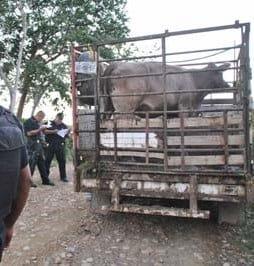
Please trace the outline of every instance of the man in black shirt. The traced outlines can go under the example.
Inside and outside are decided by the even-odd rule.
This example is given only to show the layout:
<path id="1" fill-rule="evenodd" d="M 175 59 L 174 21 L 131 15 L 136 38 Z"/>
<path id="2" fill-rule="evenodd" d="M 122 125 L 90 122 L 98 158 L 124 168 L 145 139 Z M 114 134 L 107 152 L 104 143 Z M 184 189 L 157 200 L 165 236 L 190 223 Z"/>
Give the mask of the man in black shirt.
<path id="1" fill-rule="evenodd" d="M 43 147 L 43 132 L 46 128 L 46 126 L 45 125 L 41 125 L 42 120 L 44 119 L 45 115 L 43 111 L 39 111 L 36 115 L 32 117 L 25 121 L 24 125 L 25 133 L 27 137 L 27 144 L 29 159 L 29 163 L 31 171 L 32 176 L 33 174 L 36 166 L 37 164 L 38 168 L 42 180 L 42 184 L 45 185 L 49 185 L 54 186 L 54 183 L 49 180 L 47 171 L 46 170 L 45 161 L 45 157 Z M 37 186 L 33 183 L 32 182 L 31 186 L 35 187 Z"/>
<path id="2" fill-rule="evenodd" d="M 62 113 L 58 113 L 53 121 L 51 121 L 51 127 L 45 130 L 46 138 L 46 140 L 49 144 L 47 148 L 46 159 L 46 167 L 48 175 L 50 172 L 50 166 L 53 158 L 55 155 L 58 163 L 60 175 L 60 180 L 64 182 L 68 182 L 68 180 L 66 174 L 66 168 L 65 147 L 65 140 L 68 135 L 69 131 L 67 126 L 63 123 L 63 115 Z"/>
<path id="3" fill-rule="evenodd" d="M 0 106 L 0 263 L 3 250 L 8 247 L 13 235 L 13 228 L 15 223 L 23 209 L 27 199 L 29 191 L 31 174 L 30 173 L 22 126 L 15 116 L 5 109 Z"/>

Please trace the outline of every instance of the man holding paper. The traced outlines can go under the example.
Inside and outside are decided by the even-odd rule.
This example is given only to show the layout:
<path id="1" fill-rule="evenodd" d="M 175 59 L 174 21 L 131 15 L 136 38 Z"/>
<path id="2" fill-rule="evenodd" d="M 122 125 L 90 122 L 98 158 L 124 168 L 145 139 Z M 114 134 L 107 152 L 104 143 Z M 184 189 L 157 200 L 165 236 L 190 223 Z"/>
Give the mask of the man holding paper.
<path id="1" fill-rule="evenodd" d="M 29 164 L 32 176 L 34 172 L 36 165 L 37 165 L 42 181 L 42 185 L 47 185 L 54 186 L 54 183 L 50 181 L 49 177 L 48 179 L 48 174 L 46 170 L 45 161 L 45 156 L 43 148 L 43 144 L 44 140 L 43 141 L 44 132 L 47 127 L 47 126 L 42 124 L 42 122 L 46 114 L 42 111 L 38 111 L 35 116 L 34 116 L 28 119 L 24 122 L 24 126 L 25 134 L 27 138 L 27 146 L 29 158 Z M 31 185 L 32 187 L 36 187 L 38 185 L 34 184 L 31 180 Z"/>
<path id="2" fill-rule="evenodd" d="M 63 117 L 64 119 L 63 113 L 58 113 L 53 121 L 51 121 L 51 125 L 45 131 L 46 136 L 46 140 L 48 144 L 46 156 L 46 169 L 49 175 L 50 171 L 50 165 L 55 155 L 58 163 L 60 175 L 60 180 L 64 182 L 68 182 L 68 180 L 66 174 L 66 168 L 65 147 L 65 140 L 68 136 L 70 130 L 68 128 L 63 122 Z"/>

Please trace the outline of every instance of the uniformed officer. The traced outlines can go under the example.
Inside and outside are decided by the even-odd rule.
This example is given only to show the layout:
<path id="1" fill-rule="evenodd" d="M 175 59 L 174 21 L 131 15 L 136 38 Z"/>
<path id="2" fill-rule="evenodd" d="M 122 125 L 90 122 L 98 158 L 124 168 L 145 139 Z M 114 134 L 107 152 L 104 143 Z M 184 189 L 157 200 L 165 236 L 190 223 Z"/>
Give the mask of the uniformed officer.
<path id="1" fill-rule="evenodd" d="M 46 156 L 46 167 L 48 175 L 50 172 L 50 166 L 53 159 L 55 155 L 58 163 L 60 175 L 60 180 L 64 182 L 68 182 L 68 180 L 66 174 L 66 166 L 65 145 L 65 140 L 68 135 L 69 131 L 67 126 L 63 123 L 63 117 L 64 119 L 63 113 L 58 113 L 53 121 L 51 121 L 51 127 L 45 130 L 46 137 L 46 141 L 48 144 Z M 62 132 L 62 134 L 59 133 Z"/>
<path id="2" fill-rule="evenodd" d="M 8 247 L 12 238 L 14 225 L 19 216 L 22 211 L 28 196 L 30 185 L 30 180 L 31 176 L 25 144 L 22 125 L 19 122 L 15 116 L 1 106 L 0 107 L 0 263 L 1 260 L 3 249 Z"/>
<path id="3" fill-rule="evenodd" d="M 38 168 L 42 180 L 42 184 L 45 185 L 49 185 L 54 186 L 54 183 L 49 180 L 47 170 L 46 172 L 45 160 L 45 156 L 43 148 L 43 132 L 46 128 L 46 126 L 41 124 L 41 123 L 45 116 L 45 113 L 42 111 L 38 111 L 36 115 L 32 117 L 25 121 L 24 126 L 25 132 L 27 139 L 27 144 L 29 159 L 29 163 L 31 171 L 32 176 L 33 174 L 36 166 L 37 164 Z M 31 186 L 36 187 L 36 186 L 32 181 Z"/>

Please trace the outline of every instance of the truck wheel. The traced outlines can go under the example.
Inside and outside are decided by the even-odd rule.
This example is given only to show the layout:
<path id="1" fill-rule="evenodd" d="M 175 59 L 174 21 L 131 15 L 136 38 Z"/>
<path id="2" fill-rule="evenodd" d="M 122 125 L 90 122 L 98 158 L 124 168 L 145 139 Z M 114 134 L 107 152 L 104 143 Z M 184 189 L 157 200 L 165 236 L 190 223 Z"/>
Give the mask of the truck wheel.
<path id="1" fill-rule="evenodd" d="M 242 223 L 244 220 L 244 205 L 241 203 L 224 202 L 220 202 L 219 204 L 218 202 L 218 223 L 220 224 L 225 223 L 233 225 L 236 225 Z"/>
<path id="2" fill-rule="evenodd" d="M 91 202 L 90 204 L 91 210 L 97 213 L 106 214 L 108 213 L 111 202 L 111 195 L 108 193 L 101 191 L 96 191 L 92 193 Z"/>

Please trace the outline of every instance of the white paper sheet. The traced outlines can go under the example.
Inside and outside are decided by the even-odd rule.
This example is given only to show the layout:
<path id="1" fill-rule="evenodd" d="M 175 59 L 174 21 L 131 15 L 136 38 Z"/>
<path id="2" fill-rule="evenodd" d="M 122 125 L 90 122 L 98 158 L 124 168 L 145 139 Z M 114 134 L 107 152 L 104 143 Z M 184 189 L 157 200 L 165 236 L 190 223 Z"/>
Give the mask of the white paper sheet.
<path id="1" fill-rule="evenodd" d="M 58 130 L 57 135 L 58 135 L 63 138 L 67 135 L 69 130 L 67 129 L 60 129 L 62 130 Z"/>
<path id="2" fill-rule="evenodd" d="M 46 125 L 47 128 L 51 128 L 52 126 L 52 122 L 50 121 L 48 121 Z"/>

